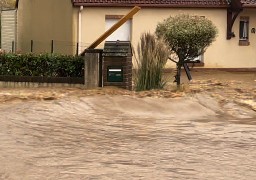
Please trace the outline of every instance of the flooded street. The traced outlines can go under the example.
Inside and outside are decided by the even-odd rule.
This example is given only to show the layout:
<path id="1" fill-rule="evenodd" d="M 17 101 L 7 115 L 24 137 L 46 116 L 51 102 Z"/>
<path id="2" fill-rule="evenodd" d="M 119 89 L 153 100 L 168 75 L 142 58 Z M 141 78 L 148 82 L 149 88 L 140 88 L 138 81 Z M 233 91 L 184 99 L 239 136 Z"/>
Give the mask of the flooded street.
<path id="1" fill-rule="evenodd" d="M 256 115 L 255 111 L 244 109 L 237 111 L 235 105 L 229 104 L 222 107 L 212 98 L 207 96 L 180 97 L 171 99 L 147 97 L 141 98 L 130 96 L 107 96 L 69 97 L 46 101 L 33 100 L 29 101 L 15 101 L 0 105 L 0 118 L 1 122 L 0 131 L 0 179 L 15 180 L 23 179 L 27 180 L 56 179 L 140 179 L 197 179 L 254 180 L 256 176 Z"/>

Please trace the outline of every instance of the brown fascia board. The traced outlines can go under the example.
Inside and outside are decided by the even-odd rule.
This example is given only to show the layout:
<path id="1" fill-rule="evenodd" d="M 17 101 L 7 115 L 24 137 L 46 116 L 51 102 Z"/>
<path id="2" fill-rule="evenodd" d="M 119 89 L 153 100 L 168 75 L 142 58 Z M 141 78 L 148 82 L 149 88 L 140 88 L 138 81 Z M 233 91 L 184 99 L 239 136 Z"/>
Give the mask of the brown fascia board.
<path id="1" fill-rule="evenodd" d="M 229 6 L 225 5 L 208 5 L 210 4 L 204 5 L 205 4 L 199 5 L 193 5 L 185 4 L 169 5 L 159 4 L 155 5 L 151 4 L 132 4 L 124 5 L 119 3 L 115 4 L 103 3 L 93 3 L 89 4 L 83 3 L 74 3 L 74 6 L 94 7 L 131 7 L 138 6 L 144 8 L 142 7 L 149 8 L 226 8 Z"/>
<path id="2" fill-rule="evenodd" d="M 256 8 L 256 4 L 253 5 L 245 4 L 242 6 L 245 8 Z"/>

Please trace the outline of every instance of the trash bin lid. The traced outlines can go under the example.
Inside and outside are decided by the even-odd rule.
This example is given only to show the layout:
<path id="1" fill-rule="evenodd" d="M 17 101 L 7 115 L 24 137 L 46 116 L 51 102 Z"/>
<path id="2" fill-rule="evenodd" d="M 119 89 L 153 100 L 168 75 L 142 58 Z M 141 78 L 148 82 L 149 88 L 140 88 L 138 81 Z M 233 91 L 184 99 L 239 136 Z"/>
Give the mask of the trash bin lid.
<path id="1" fill-rule="evenodd" d="M 120 57 L 125 57 L 132 56 L 132 52 L 131 43 L 130 41 L 106 41 L 104 47 L 103 52 L 103 56 Z"/>

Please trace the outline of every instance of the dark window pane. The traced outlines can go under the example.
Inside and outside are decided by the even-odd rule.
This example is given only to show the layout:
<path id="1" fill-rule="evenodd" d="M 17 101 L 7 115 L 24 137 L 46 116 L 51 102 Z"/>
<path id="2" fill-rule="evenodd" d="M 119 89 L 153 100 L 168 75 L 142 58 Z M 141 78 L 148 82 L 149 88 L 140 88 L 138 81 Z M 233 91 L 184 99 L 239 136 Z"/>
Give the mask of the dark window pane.
<path id="1" fill-rule="evenodd" d="M 249 22 L 247 21 L 240 21 L 239 32 L 239 38 L 243 40 L 244 40 L 248 39 L 249 29 Z"/>
<path id="2" fill-rule="evenodd" d="M 242 39 L 243 39 L 243 33 L 244 35 L 243 29 L 244 31 L 244 24 L 245 26 L 244 21 L 240 21 L 239 32 L 239 38 Z"/>

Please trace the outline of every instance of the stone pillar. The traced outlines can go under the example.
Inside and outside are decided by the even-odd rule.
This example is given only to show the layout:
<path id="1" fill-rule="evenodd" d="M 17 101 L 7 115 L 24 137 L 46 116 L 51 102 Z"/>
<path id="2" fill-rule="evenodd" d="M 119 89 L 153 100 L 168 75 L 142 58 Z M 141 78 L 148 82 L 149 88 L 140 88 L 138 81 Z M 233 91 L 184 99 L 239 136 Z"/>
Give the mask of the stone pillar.
<path id="1" fill-rule="evenodd" d="M 84 76 L 85 81 L 84 83 L 86 88 L 91 89 L 91 88 L 95 88 L 99 86 L 99 62 L 100 54 L 98 53 L 86 53 L 84 57 L 84 72 L 85 70 Z"/>

